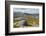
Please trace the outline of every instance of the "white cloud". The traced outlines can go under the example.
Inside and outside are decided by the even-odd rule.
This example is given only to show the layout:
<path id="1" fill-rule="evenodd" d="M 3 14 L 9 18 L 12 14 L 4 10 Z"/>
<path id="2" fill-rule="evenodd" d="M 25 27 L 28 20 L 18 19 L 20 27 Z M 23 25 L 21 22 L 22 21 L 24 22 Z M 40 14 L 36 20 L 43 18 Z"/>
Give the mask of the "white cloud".
<path id="1" fill-rule="evenodd" d="M 16 12 L 21 12 L 26 13 L 37 14 L 39 13 L 39 9 L 31 8 L 14 8 L 13 11 Z"/>

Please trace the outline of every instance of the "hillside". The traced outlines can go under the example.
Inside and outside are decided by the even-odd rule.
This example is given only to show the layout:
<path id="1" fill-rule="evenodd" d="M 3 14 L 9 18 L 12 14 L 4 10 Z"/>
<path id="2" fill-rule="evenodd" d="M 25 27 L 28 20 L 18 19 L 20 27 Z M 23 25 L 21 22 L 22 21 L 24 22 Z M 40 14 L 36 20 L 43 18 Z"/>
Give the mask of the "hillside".
<path id="1" fill-rule="evenodd" d="M 25 22 L 26 22 L 26 27 L 34 27 L 35 26 L 36 27 L 36 26 L 38 27 L 39 26 L 39 14 L 29 14 L 29 13 L 21 13 L 21 12 L 16 12 L 14 13 L 14 22 L 15 24 L 14 25 L 15 27 L 22 27 L 22 26 L 20 26 L 20 24 L 23 25 L 23 28 L 25 26 Z M 24 22 L 24 23 L 22 24 L 22 22 Z M 23 21 L 24 20 L 24 21 Z M 22 21 L 22 22 L 21 21 Z"/>

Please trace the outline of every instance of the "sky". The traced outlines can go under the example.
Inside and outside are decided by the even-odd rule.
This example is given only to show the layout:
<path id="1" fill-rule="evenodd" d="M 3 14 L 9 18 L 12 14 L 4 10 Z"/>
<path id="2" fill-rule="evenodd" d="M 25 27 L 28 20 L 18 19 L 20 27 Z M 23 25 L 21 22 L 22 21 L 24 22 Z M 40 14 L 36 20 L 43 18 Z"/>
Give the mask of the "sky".
<path id="1" fill-rule="evenodd" d="M 26 13 L 35 14 L 39 14 L 39 9 L 31 8 L 15 8 L 14 7 L 13 12 L 19 12 Z"/>

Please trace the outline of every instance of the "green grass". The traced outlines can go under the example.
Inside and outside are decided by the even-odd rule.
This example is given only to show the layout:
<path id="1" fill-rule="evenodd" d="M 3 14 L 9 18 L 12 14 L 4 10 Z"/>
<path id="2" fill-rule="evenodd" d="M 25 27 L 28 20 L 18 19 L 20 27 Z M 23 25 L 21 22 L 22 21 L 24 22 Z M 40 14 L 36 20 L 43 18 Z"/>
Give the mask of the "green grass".
<path id="1" fill-rule="evenodd" d="M 32 16 L 26 16 L 23 18 L 29 18 L 26 20 L 29 26 L 26 27 L 31 27 L 32 24 L 39 24 L 39 18 L 35 19 L 37 18 L 32 18 Z M 15 27 L 20 27 L 18 23 L 15 25 L 13 26 Z M 22 20 L 14 20 L 14 23 L 21 21 Z"/>

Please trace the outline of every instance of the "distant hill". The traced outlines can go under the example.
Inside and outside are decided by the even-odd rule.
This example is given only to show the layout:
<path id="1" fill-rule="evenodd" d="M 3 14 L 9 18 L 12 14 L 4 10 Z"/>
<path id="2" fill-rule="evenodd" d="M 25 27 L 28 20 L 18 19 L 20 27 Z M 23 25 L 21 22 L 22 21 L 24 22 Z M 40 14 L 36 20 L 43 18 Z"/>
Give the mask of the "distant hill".
<path id="1" fill-rule="evenodd" d="M 23 16 L 25 14 L 20 12 L 19 12 L 15 12 L 13 13 L 14 17 L 19 16 Z"/>
<path id="2" fill-rule="evenodd" d="M 14 17 L 19 16 L 31 16 L 35 17 L 35 16 L 39 17 L 39 14 L 33 14 L 27 13 L 17 12 L 12 13 L 14 14 Z"/>

